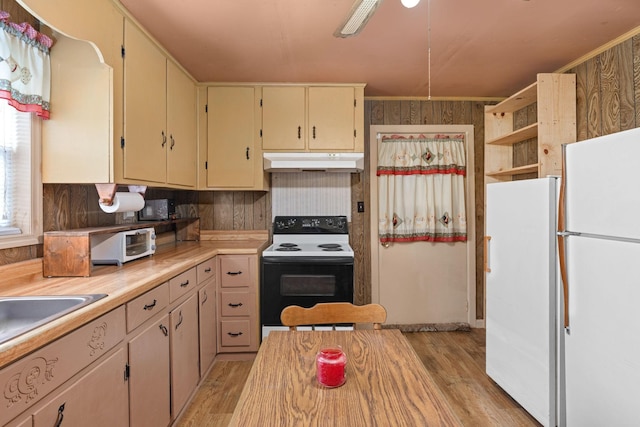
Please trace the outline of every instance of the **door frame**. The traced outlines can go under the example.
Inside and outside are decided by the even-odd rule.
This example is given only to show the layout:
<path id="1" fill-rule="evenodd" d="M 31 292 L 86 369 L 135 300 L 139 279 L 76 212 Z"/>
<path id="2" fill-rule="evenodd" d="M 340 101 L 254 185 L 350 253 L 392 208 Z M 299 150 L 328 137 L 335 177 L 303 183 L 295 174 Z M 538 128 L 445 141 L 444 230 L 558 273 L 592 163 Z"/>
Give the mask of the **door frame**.
<path id="1" fill-rule="evenodd" d="M 466 155 L 466 176 L 465 185 L 467 228 L 466 257 L 467 277 L 467 321 L 470 326 L 476 328 L 484 328 L 484 319 L 476 319 L 476 263 L 475 196 L 474 125 L 371 125 L 369 131 L 369 174 L 370 212 L 371 272 L 371 301 L 379 304 L 380 293 L 379 272 L 379 265 L 377 261 L 379 254 L 378 229 L 378 199 L 376 170 L 378 149 L 377 135 L 380 133 L 384 134 L 421 133 L 457 133 L 465 135 Z"/>

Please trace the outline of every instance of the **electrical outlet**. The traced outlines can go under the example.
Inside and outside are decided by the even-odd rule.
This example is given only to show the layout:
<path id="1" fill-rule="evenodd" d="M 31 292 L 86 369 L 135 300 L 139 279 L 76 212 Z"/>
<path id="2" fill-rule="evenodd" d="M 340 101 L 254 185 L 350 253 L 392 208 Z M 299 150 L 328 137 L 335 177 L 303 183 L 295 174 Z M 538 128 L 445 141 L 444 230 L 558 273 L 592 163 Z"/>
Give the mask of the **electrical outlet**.
<path id="1" fill-rule="evenodd" d="M 361 213 L 365 211 L 364 201 L 358 201 L 357 204 L 357 212 Z"/>

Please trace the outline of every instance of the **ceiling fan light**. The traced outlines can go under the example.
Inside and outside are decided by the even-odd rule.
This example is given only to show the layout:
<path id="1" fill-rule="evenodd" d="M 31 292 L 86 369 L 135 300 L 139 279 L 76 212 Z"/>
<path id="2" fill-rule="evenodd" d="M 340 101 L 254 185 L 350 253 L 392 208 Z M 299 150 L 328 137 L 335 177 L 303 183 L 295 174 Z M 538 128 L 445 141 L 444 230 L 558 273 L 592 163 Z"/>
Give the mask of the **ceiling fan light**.
<path id="1" fill-rule="evenodd" d="M 384 0 L 356 0 L 350 14 L 347 17 L 334 33 L 334 36 L 343 38 L 353 36 L 359 33 L 373 14 L 379 5 Z"/>
<path id="2" fill-rule="evenodd" d="M 401 0 L 402 5 L 407 8 L 412 8 L 416 6 L 420 1 L 421 0 Z"/>

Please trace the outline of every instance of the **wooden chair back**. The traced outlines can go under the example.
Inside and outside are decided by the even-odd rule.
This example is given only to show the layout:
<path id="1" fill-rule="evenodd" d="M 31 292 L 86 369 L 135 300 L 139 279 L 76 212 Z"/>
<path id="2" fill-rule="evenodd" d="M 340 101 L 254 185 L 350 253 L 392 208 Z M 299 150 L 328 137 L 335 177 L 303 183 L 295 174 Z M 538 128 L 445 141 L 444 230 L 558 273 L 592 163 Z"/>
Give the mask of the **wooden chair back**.
<path id="1" fill-rule="evenodd" d="M 343 324 L 372 323 L 374 329 L 378 330 L 382 328 L 382 324 L 386 321 L 387 314 L 385 308 L 378 304 L 368 304 L 360 306 L 345 302 L 340 302 L 336 303 L 319 303 L 309 309 L 294 305 L 286 307 L 281 311 L 281 320 L 284 326 L 289 326 L 289 330 L 296 330 L 297 326 L 308 325 L 330 325 Z"/>

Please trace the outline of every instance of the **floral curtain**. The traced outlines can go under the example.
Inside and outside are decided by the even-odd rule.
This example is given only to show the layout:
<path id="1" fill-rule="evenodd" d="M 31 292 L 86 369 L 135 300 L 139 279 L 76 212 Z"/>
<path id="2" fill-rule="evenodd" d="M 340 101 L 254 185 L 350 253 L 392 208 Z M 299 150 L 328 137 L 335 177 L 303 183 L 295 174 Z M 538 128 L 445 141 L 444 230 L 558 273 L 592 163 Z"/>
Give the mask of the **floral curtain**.
<path id="1" fill-rule="evenodd" d="M 381 243 L 418 241 L 449 242 L 467 241 L 464 178 L 466 174 L 466 160 L 464 135 L 452 135 L 440 134 L 428 137 L 424 135 L 413 135 L 409 136 L 397 135 L 382 136 L 379 143 L 377 168 L 379 199 L 379 238 Z"/>
<path id="2" fill-rule="evenodd" d="M 45 119 L 49 119 L 50 81 L 50 65 L 49 50 L 52 45 L 52 39 L 40 33 L 27 23 L 17 24 L 9 21 L 9 13 L 0 10 L 0 64 L 0 98 L 7 99 L 10 105 L 23 112 L 33 112 Z"/>

